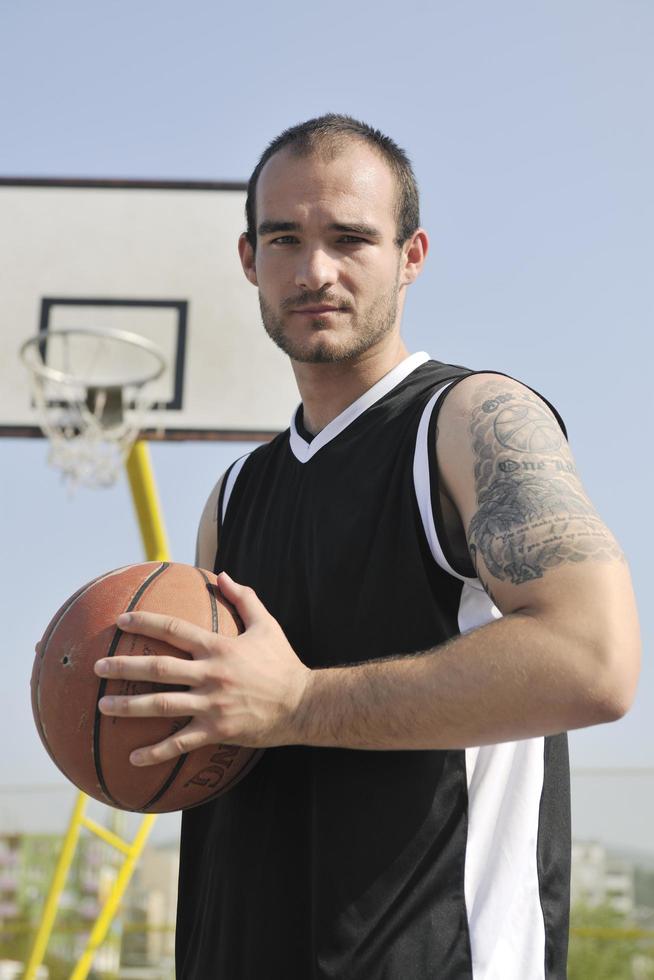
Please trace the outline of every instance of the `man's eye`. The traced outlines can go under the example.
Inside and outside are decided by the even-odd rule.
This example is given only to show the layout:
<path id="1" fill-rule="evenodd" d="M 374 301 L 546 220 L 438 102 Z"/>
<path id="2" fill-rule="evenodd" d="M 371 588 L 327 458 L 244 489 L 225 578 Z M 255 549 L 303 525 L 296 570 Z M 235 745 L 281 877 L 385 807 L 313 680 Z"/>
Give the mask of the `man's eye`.
<path id="1" fill-rule="evenodd" d="M 279 236 L 271 240 L 270 244 L 290 244 L 297 243 L 297 237 L 289 235 L 284 236 Z"/>

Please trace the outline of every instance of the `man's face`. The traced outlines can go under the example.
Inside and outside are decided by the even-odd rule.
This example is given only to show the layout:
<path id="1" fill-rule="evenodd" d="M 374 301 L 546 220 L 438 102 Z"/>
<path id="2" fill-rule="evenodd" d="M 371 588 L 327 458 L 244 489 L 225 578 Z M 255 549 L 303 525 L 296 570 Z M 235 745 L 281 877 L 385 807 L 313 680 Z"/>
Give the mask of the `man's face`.
<path id="1" fill-rule="evenodd" d="M 257 243 L 256 254 L 243 236 L 239 245 L 246 276 L 258 287 L 261 311 L 265 329 L 278 346 L 296 361 L 317 363 L 340 361 L 358 357 L 399 326 L 401 311 L 400 290 L 407 280 L 402 275 L 404 252 L 396 244 L 396 183 L 387 163 L 372 149 L 360 141 L 350 141 L 333 158 L 319 153 L 297 158 L 286 148 L 270 158 L 260 175 L 257 191 Z"/>

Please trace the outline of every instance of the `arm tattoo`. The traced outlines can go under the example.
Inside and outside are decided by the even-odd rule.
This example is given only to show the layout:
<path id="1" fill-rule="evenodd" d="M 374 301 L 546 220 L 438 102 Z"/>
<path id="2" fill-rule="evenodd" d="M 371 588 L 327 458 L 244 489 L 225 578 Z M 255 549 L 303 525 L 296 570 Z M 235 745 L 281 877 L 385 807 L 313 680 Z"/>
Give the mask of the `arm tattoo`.
<path id="1" fill-rule="evenodd" d="M 588 560 L 616 560 L 622 557 L 616 542 L 587 499 L 579 482 L 566 441 L 556 421 L 538 398 L 527 390 L 509 392 L 498 378 L 483 389 L 486 399 L 473 410 L 471 423 L 478 508 L 469 525 L 468 534 L 470 553 L 475 564 L 480 554 L 492 576 L 518 584 L 541 577 L 547 569 L 566 563 Z"/>

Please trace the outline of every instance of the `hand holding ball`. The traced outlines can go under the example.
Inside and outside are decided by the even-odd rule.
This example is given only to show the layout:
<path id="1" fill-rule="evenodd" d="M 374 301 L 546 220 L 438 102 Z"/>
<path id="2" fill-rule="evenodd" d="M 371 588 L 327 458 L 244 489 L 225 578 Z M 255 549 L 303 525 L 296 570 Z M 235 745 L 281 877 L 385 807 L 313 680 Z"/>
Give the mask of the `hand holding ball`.
<path id="1" fill-rule="evenodd" d="M 113 717 L 102 714 L 97 704 L 104 695 L 136 695 L 183 688 L 155 682 L 101 679 L 93 672 L 96 660 L 118 656 L 171 656 L 190 660 L 191 656 L 164 642 L 120 630 L 115 623 L 120 613 L 144 610 L 186 620 L 215 633 L 235 637 L 243 630 L 236 613 L 220 594 L 214 574 L 185 564 L 152 562 L 127 566 L 93 580 L 69 598 L 54 616 L 38 646 L 32 676 L 32 705 L 38 732 L 54 763 L 85 794 L 120 809 L 154 813 L 185 809 L 206 802 L 231 788 L 251 769 L 261 751 L 232 745 L 206 745 L 170 761 L 140 768 L 128 761 L 133 750 L 162 741 L 184 727 L 190 718 L 168 717 Z"/>

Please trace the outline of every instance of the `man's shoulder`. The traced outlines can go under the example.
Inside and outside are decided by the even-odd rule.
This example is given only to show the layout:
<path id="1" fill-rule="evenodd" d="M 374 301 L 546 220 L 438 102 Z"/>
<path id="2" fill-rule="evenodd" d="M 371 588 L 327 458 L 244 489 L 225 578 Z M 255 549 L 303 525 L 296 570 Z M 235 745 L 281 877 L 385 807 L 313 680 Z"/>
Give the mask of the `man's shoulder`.
<path id="1" fill-rule="evenodd" d="M 454 385 L 458 385 L 465 379 L 474 373 L 473 369 L 460 365 L 440 361 L 425 354 L 425 360 L 415 369 L 411 372 L 389 393 L 391 398 L 396 398 L 407 406 L 414 404 L 426 404 L 434 395 L 443 394 Z"/>
<path id="2" fill-rule="evenodd" d="M 469 372 L 456 379 L 446 394 L 441 412 L 441 418 L 444 425 L 453 424 L 465 417 L 470 418 L 471 414 L 479 412 L 493 413 L 504 406 L 509 409 L 509 402 L 518 403 L 526 407 L 530 404 L 535 408 L 553 415 L 561 429 L 565 432 L 565 426 L 558 411 L 547 397 L 525 382 L 500 371 L 484 370 Z"/>

